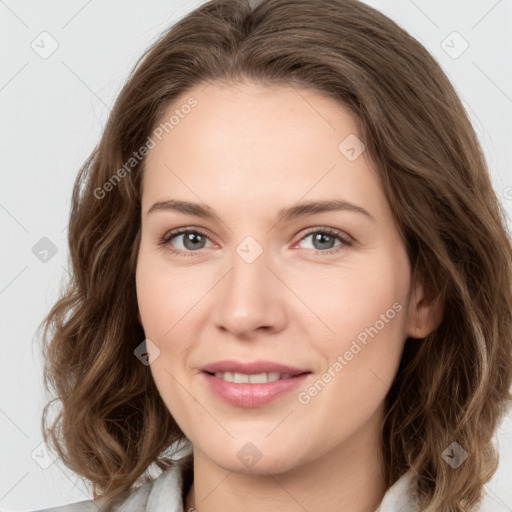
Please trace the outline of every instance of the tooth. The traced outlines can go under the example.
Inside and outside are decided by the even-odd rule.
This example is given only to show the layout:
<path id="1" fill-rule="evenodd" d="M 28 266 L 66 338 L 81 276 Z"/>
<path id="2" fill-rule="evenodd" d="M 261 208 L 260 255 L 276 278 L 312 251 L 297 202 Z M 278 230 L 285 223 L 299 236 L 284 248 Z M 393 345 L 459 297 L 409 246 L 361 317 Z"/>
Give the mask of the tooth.
<path id="1" fill-rule="evenodd" d="M 256 374 L 251 374 L 251 375 L 234 372 L 216 372 L 214 377 L 220 378 L 228 382 L 241 383 L 255 383 L 253 384 L 262 383 L 273 382 L 282 379 L 290 378 L 293 376 L 290 374 L 280 374 L 276 372 L 272 372 Z"/>
<path id="2" fill-rule="evenodd" d="M 249 382 L 252 383 L 266 383 L 268 382 L 266 373 L 259 373 L 261 374 L 257 374 L 251 375 L 249 377 Z"/>
<path id="3" fill-rule="evenodd" d="M 230 382 L 234 382 L 234 374 L 231 372 L 224 372 L 223 377 L 224 380 Z"/>
<path id="4" fill-rule="evenodd" d="M 236 373 L 233 373 L 233 382 L 238 383 L 249 383 L 249 375 L 238 373 L 234 372 Z"/>

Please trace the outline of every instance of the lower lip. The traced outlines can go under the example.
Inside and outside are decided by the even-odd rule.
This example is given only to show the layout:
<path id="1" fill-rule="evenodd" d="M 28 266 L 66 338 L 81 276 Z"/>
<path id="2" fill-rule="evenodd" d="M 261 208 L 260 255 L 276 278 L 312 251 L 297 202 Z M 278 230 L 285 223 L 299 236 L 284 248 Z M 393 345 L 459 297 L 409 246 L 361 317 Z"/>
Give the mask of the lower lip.
<path id="1" fill-rule="evenodd" d="M 309 373 L 301 374 L 297 376 L 266 383 L 257 384 L 228 382 L 221 378 L 216 377 L 205 372 L 202 372 L 211 390 L 223 400 L 231 405 L 243 407 L 256 407 L 265 405 L 276 399 L 280 396 L 293 390 L 300 386 Z"/>

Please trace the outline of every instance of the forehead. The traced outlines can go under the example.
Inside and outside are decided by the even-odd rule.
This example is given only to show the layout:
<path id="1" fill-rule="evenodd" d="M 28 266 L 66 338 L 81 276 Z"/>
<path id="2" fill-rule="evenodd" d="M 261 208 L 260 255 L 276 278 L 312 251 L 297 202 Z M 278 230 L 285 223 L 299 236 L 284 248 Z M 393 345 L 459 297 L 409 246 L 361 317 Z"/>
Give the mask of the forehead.
<path id="1" fill-rule="evenodd" d="M 307 200 L 343 198 L 374 205 L 373 210 L 385 207 L 378 175 L 365 151 L 356 160 L 347 158 L 344 141 L 357 141 L 361 136 L 357 117 L 342 105 L 318 91 L 284 84 L 269 87 L 248 83 L 232 85 L 212 83 L 197 85 L 176 99 L 162 119 L 163 124 L 173 116 L 174 122 L 168 126 L 146 158 L 144 173 L 143 206 L 144 212 L 156 201 L 167 198 L 201 201 L 215 208 L 224 206 L 226 200 L 242 208 L 249 205 L 276 209 L 302 198 Z"/>

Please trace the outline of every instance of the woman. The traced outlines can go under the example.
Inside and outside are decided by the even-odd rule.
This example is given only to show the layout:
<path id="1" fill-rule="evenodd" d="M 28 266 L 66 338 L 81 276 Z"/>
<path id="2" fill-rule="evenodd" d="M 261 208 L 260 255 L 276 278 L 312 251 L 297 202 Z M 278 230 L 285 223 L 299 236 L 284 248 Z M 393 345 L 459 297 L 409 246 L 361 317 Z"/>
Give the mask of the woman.
<path id="1" fill-rule="evenodd" d="M 63 407 L 49 426 L 46 407 L 43 417 L 44 434 L 68 467 L 93 484 L 94 500 L 53 510 L 238 510 L 451 511 L 482 510 L 483 486 L 495 473 L 499 458 L 491 440 L 509 404 L 512 375 L 511 342 L 511 244 L 475 132 L 451 84 L 429 53 L 393 21 L 359 1 L 213 0 L 199 7 L 170 29 L 144 54 L 118 97 L 101 140 L 76 179 L 69 231 L 72 277 L 68 288 L 44 321 L 45 381 Z M 146 471 L 154 462 L 163 472 L 154 481 Z"/>

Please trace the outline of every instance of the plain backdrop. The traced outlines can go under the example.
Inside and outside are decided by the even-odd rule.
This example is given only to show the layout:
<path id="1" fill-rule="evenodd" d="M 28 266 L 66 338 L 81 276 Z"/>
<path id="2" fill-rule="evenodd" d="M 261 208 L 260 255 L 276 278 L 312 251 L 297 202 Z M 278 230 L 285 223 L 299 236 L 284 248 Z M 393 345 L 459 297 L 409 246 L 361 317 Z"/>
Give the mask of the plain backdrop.
<path id="1" fill-rule="evenodd" d="M 46 400 L 42 384 L 42 365 L 34 332 L 55 299 L 67 264 L 66 232 L 72 186 L 80 166 L 98 141 L 113 102 L 129 72 L 145 48 L 165 29 L 203 2 L 167 0 L 138 1 L 114 0 L 22 1 L 0 0 L 0 160 L 0 237 L 1 243 L 0 306 L 2 314 L 0 432 L 0 508 L 4 511 L 39 509 L 92 498 L 90 491 L 65 467 L 52 459 L 43 446 L 40 422 L 42 408 Z M 436 58 L 452 81 L 469 113 L 488 159 L 496 192 L 510 217 L 512 212 L 511 132 L 512 122 L 512 3 L 508 0 L 413 0 L 367 1 L 395 20 L 421 42 Z M 508 415 L 495 438 L 500 448 L 501 460 L 498 472 L 486 487 L 512 512 L 512 489 L 509 484 L 512 467 L 512 415 Z"/>

